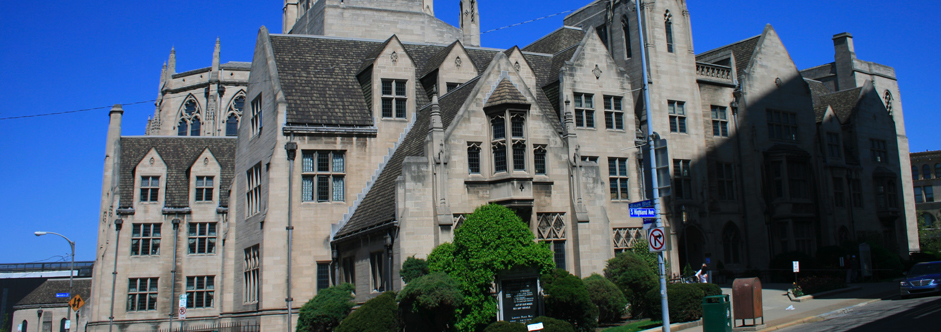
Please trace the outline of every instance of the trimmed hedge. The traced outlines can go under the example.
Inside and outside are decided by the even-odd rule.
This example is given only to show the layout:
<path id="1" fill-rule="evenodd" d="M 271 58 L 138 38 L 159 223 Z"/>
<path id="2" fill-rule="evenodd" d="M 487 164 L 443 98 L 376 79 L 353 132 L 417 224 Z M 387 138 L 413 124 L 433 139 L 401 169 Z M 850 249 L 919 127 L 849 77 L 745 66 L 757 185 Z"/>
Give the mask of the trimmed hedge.
<path id="1" fill-rule="evenodd" d="M 557 269 L 550 273 L 541 276 L 545 297 L 546 315 L 550 317 L 560 319 L 570 323 L 582 332 L 592 331 L 597 324 L 598 308 L 592 302 L 587 289 L 581 279 L 562 269 Z"/>
<path id="2" fill-rule="evenodd" d="M 612 323 L 620 321 L 625 311 L 627 300 L 622 291 L 614 283 L 598 274 L 593 274 L 583 280 L 591 300 L 598 308 L 598 319 L 600 323 Z"/>
<path id="3" fill-rule="evenodd" d="M 525 324 L 516 322 L 498 321 L 491 324 L 484 329 L 483 332 L 527 332 L 528 330 Z"/>
<path id="4" fill-rule="evenodd" d="M 702 290 L 694 284 L 668 284 L 667 289 L 670 323 L 693 321 L 702 317 L 702 302 L 704 295 Z M 647 292 L 646 296 L 650 309 L 648 317 L 655 319 L 661 317 L 661 302 L 659 289 L 654 289 Z"/>
<path id="5" fill-rule="evenodd" d="M 326 332 L 333 331 L 348 314 L 354 305 L 352 293 L 354 289 L 354 285 L 347 283 L 338 285 L 320 290 L 317 295 L 301 307 L 296 328 L 296 332 Z"/>
<path id="6" fill-rule="evenodd" d="M 566 321 L 545 316 L 538 316 L 526 323 L 527 324 L 543 323 L 544 327 L 540 332 L 575 332 L 576 330 L 573 325 Z"/>
<path id="7" fill-rule="evenodd" d="M 400 325 L 398 317 L 398 307 L 395 301 L 395 292 L 386 292 L 368 301 L 344 319 L 336 329 L 335 332 L 375 332 L 400 331 Z"/>
<path id="8" fill-rule="evenodd" d="M 604 271 L 604 276 L 615 284 L 623 293 L 630 304 L 630 312 L 633 318 L 638 318 L 644 315 L 648 310 L 645 297 L 647 293 L 657 287 L 657 274 L 650 266 L 647 260 L 637 254 L 628 251 L 617 254 L 614 258 L 608 260 L 607 265 Z"/>

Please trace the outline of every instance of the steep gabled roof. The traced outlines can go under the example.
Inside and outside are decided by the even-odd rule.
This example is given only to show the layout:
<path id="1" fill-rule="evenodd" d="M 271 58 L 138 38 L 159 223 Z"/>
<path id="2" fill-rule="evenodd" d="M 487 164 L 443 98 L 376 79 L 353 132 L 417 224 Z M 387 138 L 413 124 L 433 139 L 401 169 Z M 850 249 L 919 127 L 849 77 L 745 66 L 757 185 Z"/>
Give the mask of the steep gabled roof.
<path id="1" fill-rule="evenodd" d="M 557 82 L 560 79 L 559 76 L 561 69 L 565 62 L 571 60 L 575 53 L 578 48 L 578 44 L 575 44 L 566 49 L 559 52 L 553 55 L 552 59 L 549 66 L 548 75 L 543 86 Z"/>
<path id="2" fill-rule="evenodd" d="M 740 79 L 742 78 L 747 67 L 757 48 L 761 35 L 759 35 L 741 41 L 704 52 L 696 56 L 697 61 L 704 62 L 708 59 L 720 54 L 730 51 L 735 58 L 736 76 Z"/>
<path id="3" fill-rule="evenodd" d="M 439 51 L 426 62 L 423 68 L 419 73 L 418 77 L 422 78 L 435 70 L 437 70 L 443 62 L 459 42 L 460 41 L 456 41 L 451 44 L 445 48 Z"/>
<path id="4" fill-rule="evenodd" d="M 852 115 L 855 108 L 858 103 L 860 96 L 861 87 L 855 88 L 819 96 L 815 105 L 815 111 L 818 113 L 817 118 L 821 120 L 823 115 L 819 114 L 821 107 L 824 112 L 828 104 L 832 110 L 842 123 L 846 123 Z"/>
<path id="5" fill-rule="evenodd" d="M 120 137 L 120 208 L 132 208 L 134 204 L 135 182 L 136 178 L 135 169 L 151 149 L 155 149 L 167 167 L 166 179 L 160 179 L 164 186 L 165 206 L 174 208 L 189 207 L 189 171 L 203 151 L 208 149 L 220 165 L 221 169 L 219 183 L 219 206 L 228 207 L 228 192 L 234 173 L 236 142 L 236 137 L 183 137 L 138 136 L 134 137 Z"/>
<path id="6" fill-rule="evenodd" d="M 519 91 L 508 79 L 504 78 L 498 84 L 486 102 L 484 107 L 489 107 L 504 104 L 529 104 L 525 97 Z"/>
<path id="7" fill-rule="evenodd" d="M 549 34 L 540 38 L 522 49 L 522 51 L 539 53 L 554 54 L 571 46 L 579 43 L 585 35 L 585 31 L 576 27 L 563 26 Z"/>

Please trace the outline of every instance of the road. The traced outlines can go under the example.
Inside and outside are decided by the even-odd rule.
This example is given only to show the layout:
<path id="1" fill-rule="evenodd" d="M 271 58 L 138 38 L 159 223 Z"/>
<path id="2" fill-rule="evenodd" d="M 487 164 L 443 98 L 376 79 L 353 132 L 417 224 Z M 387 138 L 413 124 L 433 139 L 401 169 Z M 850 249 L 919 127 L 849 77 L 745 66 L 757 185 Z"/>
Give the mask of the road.
<path id="1" fill-rule="evenodd" d="M 873 331 L 879 332 L 890 331 L 941 331 L 941 297 L 937 296 L 920 297 L 902 300 L 897 295 L 892 298 L 867 304 L 852 307 L 829 313 L 823 317 L 822 321 L 808 323 L 780 330 L 784 332 L 811 331 L 833 332 L 844 331 L 860 332 Z"/>

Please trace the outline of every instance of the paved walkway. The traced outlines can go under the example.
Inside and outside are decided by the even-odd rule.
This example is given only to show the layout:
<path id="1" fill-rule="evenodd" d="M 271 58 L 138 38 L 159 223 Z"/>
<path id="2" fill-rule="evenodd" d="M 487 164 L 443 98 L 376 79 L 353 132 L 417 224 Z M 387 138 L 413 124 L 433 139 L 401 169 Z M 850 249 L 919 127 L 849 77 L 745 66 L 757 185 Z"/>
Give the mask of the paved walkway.
<path id="1" fill-rule="evenodd" d="M 798 324 L 821 319 L 818 315 L 864 303 L 872 302 L 898 294 L 898 281 L 889 282 L 852 284 L 848 286 L 850 290 L 803 300 L 799 302 L 793 302 L 783 295 L 791 284 L 764 284 L 762 294 L 764 321 L 765 325 L 760 331 L 771 331 Z M 671 325 L 671 331 L 697 332 L 704 331 L 700 324 L 682 324 L 683 326 Z M 728 285 L 722 288 L 724 294 L 729 294 L 731 300 L 731 289 Z M 737 330 L 742 321 L 738 320 L 732 324 Z M 793 306 L 793 310 L 787 310 L 788 306 Z M 747 319 L 746 323 L 751 324 L 751 319 Z M 647 331 L 659 331 L 658 328 Z M 732 305 L 734 309 L 734 299 Z M 758 323 L 762 322 L 759 318 Z"/>

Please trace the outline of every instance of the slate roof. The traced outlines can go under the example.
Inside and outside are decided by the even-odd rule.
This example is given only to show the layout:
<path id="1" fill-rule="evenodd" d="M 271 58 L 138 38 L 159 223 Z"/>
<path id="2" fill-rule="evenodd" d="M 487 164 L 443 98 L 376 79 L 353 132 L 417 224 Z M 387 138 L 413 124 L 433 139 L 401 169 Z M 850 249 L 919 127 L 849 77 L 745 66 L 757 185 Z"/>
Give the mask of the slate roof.
<path id="1" fill-rule="evenodd" d="M 860 92 L 862 87 L 850 89 L 841 91 L 820 96 L 816 98 L 815 107 L 814 106 L 818 122 L 822 120 L 823 116 L 821 111 L 825 112 L 827 104 L 831 107 L 836 116 L 845 124 L 852 114 L 854 109 L 858 103 Z"/>
<path id="2" fill-rule="evenodd" d="M 251 68 L 251 62 L 245 62 L 231 61 L 220 65 L 221 70 L 222 69 L 237 70 L 250 70 Z"/>
<path id="3" fill-rule="evenodd" d="M 522 49 L 523 51 L 550 54 L 554 54 L 571 46 L 580 43 L 585 34 L 585 31 L 574 27 L 563 26 L 555 31 L 535 41 Z"/>
<path id="4" fill-rule="evenodd" d="M 413 126 L 386 164 L 370 191 L 366 195 L 346 224 L 335 234 L 335 240 L 362 230 L 377 227 L 395 220 L 395 181 L 401 174 L 403 161 L 408 156 L 424 156 L 424 142 L 427 137 L 430 125 L 431 107 L 426 107 L 420 110 Z M 439 105 L 444 129 L 448 127 L 480 78 L 478 77 L 461 85 L 455 90 L 443 96 L 439 101 Z"/>
<path id="5" fill-rule="evenodd" d="M 487 101 L 484 107 L 489 107 L 504 104 L 530 104 L 526 99 L 519 91 L 508 79 L 505 78 L 500 81 Z"/>
<path id="6" fill-rule="evenodd" d="M 735 59 L 737 77 L 741 80 L 748 65 L 755 52 L 757 46 L 761 36 L 759 35 L 741 41 L 704 52 L 696 56 L 698 62 L 726 51 L 731 51 Z"/>
<path id="7" fill-rule="evenodd" d="M 832 93 L 828 87 L 821 82 L 814 80 L 805 78 L 804 80 L 808 85 L 809 89 L 810 89 L 816 115 L 816 122 L 821 122 L 822 121 L 826 111 L 827 105 L 823 104 L 820 104 L 820 97 L 828 94 Z"/>
<path id="8" fill-rule="evenodd" d="M 134 204 L 135 182 L 136 176 L 135 169 L 151 149 L 156 149 L 167 166 L 166 179 L 161 179 L 165 196 L 165 207 L 181 208 L 189 206 L 189 170 L 203 151 L 209 149 L 220 165 L 221 172 L 218 184 L 220 201 L 219 206 L 228 207 L 228 197 L 227 193 L 233 177 L 235 160 L 236 142 L 236 137 L 196 137 L 136 136 L 134 137 L 120 137 L 120 208 L 132 208 Z"/>
<path id="9" fill-rule="evenodd" d="M 563 65 L 567 61 L 571 60 L 574 54 L 577 49 L 577 44 L 570 47 L 553 55 L 552 59 L 548 68 L 548 74 L 542 87 L 543 86 L 554 83 L 559 81 L 559 74 Z"/>
<path id="10" fill-rule="evenodd" d="M 69 278 L 64 278 L 60 279 L 49 279 L 44 282 L 18 302 L 17 301 L 16 306 L 63 306 L 68 304 L 69 297 L 59 298 L 55 297 L 56 293 L 69 293 Z M 73 279 L 72 293 L 80 295 L 88 305 L 91 285 L 91 278 Z"/>
<path id="11" fill-rule="evenodd" d="M 424 77 L 435 70 L 437 70 L 447 56 L 454 48 L 458 43 L 458 41 L 456 41 L 451 44 L 445 48 L 439 51 L 427 61 L 425 65 L 418 76 L 419 77 Z"/>

